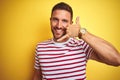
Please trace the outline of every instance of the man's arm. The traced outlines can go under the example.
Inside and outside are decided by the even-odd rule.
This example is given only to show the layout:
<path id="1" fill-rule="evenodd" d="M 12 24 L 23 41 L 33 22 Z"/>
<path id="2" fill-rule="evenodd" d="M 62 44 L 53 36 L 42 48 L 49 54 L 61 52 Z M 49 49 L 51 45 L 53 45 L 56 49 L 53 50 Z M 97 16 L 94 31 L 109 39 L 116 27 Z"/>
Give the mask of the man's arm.
<path id="1" fill-rule="evenodd" d="M 33 80 L 42 80 L 42 74 L 40 69 L 35 69 L 33 77 Z"/>
<path id="2" fill-rule="evenodd" d="M 86 42 L 93 48 L 93 52 L 90 57 L 90 59 L 93 59 L 98 61 L 101 62 L 111 65 L 115 66 L 119 66 L 120 64 L 120 53 L 117 51 L 113 45 L 106 41 L 101 38 L 98 37 L 88 32 L 87 32 L 84 34 L 82 34 L 79 32 L 81 27 L 79 23 L 79 17 L 77 17 L 76 20 L 76 24 L 73 25 L 73 24 L 69 26 L 68 27 L 66 31 L 66 35 L 65 35 L 61 38 L 56 41 L 60 41 L 66 38 L 73 37 L 77 37 L 81 38 Z M 80 34 L 75 34 L 78 33 Z"/>
<path id="3" fill-rule="evenodd" d="M 106 41 L 101 38 L 98 37 L 88 32 L 85 32 L 87 33 L 80 35 L 82 36 L 78 36 L 80 37 L 90 45 L 94 50 L 90 57 L 90 59 L 97 60 L 97 61 L 105 63 L 111 65 L 115 66 L 119 66 L 120 64 L 120 55 L 118 51 L 117 51 L 113 45 Z"/>

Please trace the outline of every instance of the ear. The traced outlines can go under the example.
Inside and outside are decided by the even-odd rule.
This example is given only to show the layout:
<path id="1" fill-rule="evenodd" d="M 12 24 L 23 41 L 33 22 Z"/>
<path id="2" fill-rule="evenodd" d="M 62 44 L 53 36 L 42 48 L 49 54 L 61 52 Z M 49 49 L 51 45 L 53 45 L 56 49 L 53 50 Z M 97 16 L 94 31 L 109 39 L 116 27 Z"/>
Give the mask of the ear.
<path id="1" fill-rule="evenodd" d="M 51 18 L 50 16 L 50 20 L 51 22 Z"/>
<path id="2" fill-rule="evenodd" d="M 71 21 L 70 24 L 73 24 L 73 21 Z"/>

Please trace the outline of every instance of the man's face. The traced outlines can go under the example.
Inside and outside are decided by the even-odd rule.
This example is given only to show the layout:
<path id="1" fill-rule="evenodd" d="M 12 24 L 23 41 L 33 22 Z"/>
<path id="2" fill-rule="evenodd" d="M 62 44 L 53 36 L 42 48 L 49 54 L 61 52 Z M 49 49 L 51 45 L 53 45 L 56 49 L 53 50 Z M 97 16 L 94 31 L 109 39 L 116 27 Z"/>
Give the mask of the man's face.
<path id="1" fill-rule="evenodd" d="M 53 12 L 50 19 L 51 27 L 52 32 L 55 40 L 59 39 L 60 38 L 66 34 L 66 29 L 68 26 L 69 25 L 72 23 L 71 16 L 70 12 L 69 12 L 65 10 L 57 10 L 53 11 Z"/>

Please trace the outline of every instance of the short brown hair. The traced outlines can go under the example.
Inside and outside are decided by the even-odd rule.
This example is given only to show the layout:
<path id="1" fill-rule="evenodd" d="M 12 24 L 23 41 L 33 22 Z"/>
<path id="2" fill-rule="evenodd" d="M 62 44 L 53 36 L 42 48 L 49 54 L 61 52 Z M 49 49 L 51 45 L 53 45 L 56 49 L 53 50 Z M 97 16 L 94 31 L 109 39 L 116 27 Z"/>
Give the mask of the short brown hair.
<path id="1" fill-rule="evenodd" d="M 71 7 L 71 6 L 66 3 L 62 2 L 58 3 L 52 8 L 51 16 L 53 12 L 54 11 L 58 9 L 61 10 L 65 10 L 69 12 L 70 12 L 71 16 L 71 21 L 73 17 L 73 11 Z"/>

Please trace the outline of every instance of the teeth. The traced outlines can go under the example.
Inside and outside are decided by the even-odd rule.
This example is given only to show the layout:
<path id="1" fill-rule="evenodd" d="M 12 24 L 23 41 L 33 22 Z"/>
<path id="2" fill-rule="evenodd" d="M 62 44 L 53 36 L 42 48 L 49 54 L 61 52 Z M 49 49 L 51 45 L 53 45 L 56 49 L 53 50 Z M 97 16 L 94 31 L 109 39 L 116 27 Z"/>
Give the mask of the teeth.
<path id="1" fill-rule="evenodd" d="M 61 33 L 63 31 L 61 30 L 56 30 L 57 33 Z"/>
<path id="2" fill-rule="evenodd" d="M 57 29 L 56 31 L 63 31 L 61 29 Z"/>

